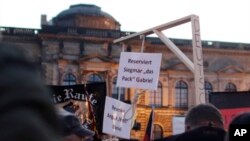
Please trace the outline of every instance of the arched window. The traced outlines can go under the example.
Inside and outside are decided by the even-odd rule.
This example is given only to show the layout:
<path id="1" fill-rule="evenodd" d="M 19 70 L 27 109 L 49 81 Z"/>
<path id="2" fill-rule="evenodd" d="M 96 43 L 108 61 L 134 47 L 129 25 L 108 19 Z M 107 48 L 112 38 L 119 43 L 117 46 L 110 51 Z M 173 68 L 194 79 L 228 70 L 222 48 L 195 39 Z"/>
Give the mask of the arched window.
<path id="1" fill-rule="evenodd" d="M 186 83 L 183 81 L 181 80 L 177 82 L 175 88 L 175 104 L 177 108 L 187 108 L 188 106 L 188 87 Z"/>
<path id="2" fill-rule="evenodd" d="M 206 102 L 209 102 L 209 96 L 210 92 L 214 91 L 213 90 L 212 84 L 209 82 L 205 81 L 205 87 L 204 85 L 205 89 L 205 98 Z"/>
<path id="3" fill-rule="evenodd" d="M 236 85 L 230 82 L 228 83 L 227 84 L 225 90 L 227 92 L 236 92 L 237 90 L 236 86 L 234 86 Z"/>
<path id="4" fill-rule="evenodd" d="M 157 90 L 152 90 L 150 94 L 149 103 L 150 106 L 159 107 L 163 106 L 162 105 L 162 86 L 160 82 L 159 81 Z"/>
<path id="5" fill-rule="evenodd" d="M 119 94 L 120 92 L 120 100 L 123 101 L 125 100 L 125 88 L 120 87 L 116 87 L 117 78 L 118 77 L 114 78 L 112 88 L 112 97 L 116 99 L 118 99 L 119 98 Z"/>
<path id="6" fill-rule="evenodd" d="M 76 83 L 76 78 L 73 74 L 69 73 L 65 75 L 63 79 L 63 85 L 75 85 Z"/>
<path id="7" fill-rule="evenodd" d="M 163 130 L 161 126 L 157 124 L 154 124 L 153 135 L 154 140 L 158 139 L 163 138 Z"/>
<path id="8" fill-rule="evenodd" d="M 93 83 L 100 82 L 104 82 L 104 80 L 100 75 L 96 74 L 91 74 L 88 78 L 88 82 L 86 83 Z"/>

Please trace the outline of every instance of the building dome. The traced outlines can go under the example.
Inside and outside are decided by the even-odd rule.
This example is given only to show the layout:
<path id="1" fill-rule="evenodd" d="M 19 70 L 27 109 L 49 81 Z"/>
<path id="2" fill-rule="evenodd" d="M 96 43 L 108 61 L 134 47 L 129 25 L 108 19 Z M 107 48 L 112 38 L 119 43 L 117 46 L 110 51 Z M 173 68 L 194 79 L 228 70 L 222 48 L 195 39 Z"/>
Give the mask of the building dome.
<path id="1" fill-rule="evenodd" d="M 70 9 L 67 9 L 61 12 L 55 17 L 52 19 L 53 25 L 60 26 L 79 27 L 92 28 L 103 29 L 107 29 L 120 30 L 120 26 L 119 22 L 114 19 L 111 15 L 103 11 L 101 11 L 101 8 L 95 5 L 83 4 L 76 4 L 78 5 L 73 5 L 68 8 Z"/>

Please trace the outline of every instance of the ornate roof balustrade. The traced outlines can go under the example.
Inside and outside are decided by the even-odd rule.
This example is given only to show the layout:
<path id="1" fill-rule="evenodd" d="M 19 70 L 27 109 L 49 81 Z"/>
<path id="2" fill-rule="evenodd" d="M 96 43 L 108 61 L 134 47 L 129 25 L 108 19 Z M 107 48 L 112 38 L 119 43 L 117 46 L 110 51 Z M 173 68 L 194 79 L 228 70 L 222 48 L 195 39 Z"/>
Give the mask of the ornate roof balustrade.
<path id="1" fill-rule="evenodd" d="M 39 29 L 22 28 L 8 27 L 1 27 L 0 25 L 0 31 L 2 35 L 15 35 L 30 36 L 35 36 L 38 32 Z"/>
<path id="2" fill-rule="evenodd" d="M 95 29 L 91 28 L 68 27 L 59 26 L 43 25 L 41 29 L 22 28 L 10 27 L 4 27 L 0 26 L 0 31 L 2 35 L 26 36 L 35 36 L 38 34 L 48 34 L 63 35 L 61 34 L 69 35 L 73 35 L 91 37 L 107 38 L 111 38 L 115 39 L 135 33 L 136 32 L 126 32 L 118 30 Z M 250 50 L 250 44 L 244 43 L 221 42 L 217 41 L 204 41 L 203 39 L 202 43 L 202 47 L 207 48 L 218 48 L 225 49 L 244 50 Z M 178 46 L 190 46 L 192 43 L 192 41 L 188 39 L 176 39 L 170 38 L 170 40 Z M 159 38 L 155 37 L 146 37 L 146 41 L 152 44 L 163 44 Z"/>
<path id="3" fill-rule="evenodd" d="M 39 29 L 39 33 L 52 34 L 64 34 L 75 35 L 86 36 L 90 36 L 106 38 L 119 38 L 128 34 L 132 34 L 134 32 L 123 32 L 119 30 L 110 30 L 98 29 L 86 28 L 72 27 L 54 26 L 50 26 L 44 25 L 40 31 Z"/>

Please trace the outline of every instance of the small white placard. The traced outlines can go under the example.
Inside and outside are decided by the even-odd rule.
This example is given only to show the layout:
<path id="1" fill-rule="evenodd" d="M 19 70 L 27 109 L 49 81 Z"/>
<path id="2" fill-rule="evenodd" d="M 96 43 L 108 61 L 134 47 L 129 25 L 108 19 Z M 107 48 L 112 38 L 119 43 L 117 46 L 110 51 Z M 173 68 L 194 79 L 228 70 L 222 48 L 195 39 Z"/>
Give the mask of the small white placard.
<path id="1" fill-rule="evenodd" d="M 118 75 L 117 82 L 117 87 L 139 88 L 144 89 L 157 90 L 157 88 L 159 77 L 160 69 L 162 54 L 160 53 L 144 53 L 126 52 L 122 52 L 120 58 Z"/>
<path id="2" fill-rule="evenodd" d="M 183 133 L 185 130 L 185 117 L 181 117 L 180 115 L 180 117 L 176 116 L 174 116 L 172 120 L 173 122 L 172 121 L 173 126 L 172 124 L 173 129 L 172 132 L 173 130 L 173 135 Z"/>
<path id="3" fill-rule="evenodd" d="M 132 112 L 131 105 L 112 98 L 107 96 L 106 97 L 105 106 L 103 122 L 103 132 L 108 134 L 123 138 L 128 139 L 130 139 L 130 135 L 132 116 Z"/>

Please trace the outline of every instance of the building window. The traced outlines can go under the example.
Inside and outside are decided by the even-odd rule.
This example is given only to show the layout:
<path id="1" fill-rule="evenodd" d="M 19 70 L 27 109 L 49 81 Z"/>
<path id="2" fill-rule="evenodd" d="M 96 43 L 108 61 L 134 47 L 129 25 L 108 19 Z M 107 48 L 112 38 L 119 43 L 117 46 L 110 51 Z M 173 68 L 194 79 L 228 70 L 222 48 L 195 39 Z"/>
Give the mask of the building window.
<path id="1" fill-rule="evenodd" d="M 112 44 L 110 42 L 108 45 L 108 56 L 111 56 L 112 54 Z"/>
<path id="2" fill-rule="evenodd" d="M 203 67 L 206 68 L 208 68 L 209 64 L 208 61 L 204 61 L 203 63 Z"/>
<path id="3" fill-rule="evenodd" d="M 80 55 L 84 55 L 85 49 L 85 47 L 84 42 L 80 42 Z"/>
<path id="4" fill-rule="evenodd" d="M 177 82 L 175 89 L 175 104 L 177 108 L 187 108 L 188 106 L 188 87 L 186 83 L 183 81 L 181 80 Z"/>
<path id="5" fill-rule="evenodd" d="M 237 90 L 236 86 L 234 86 L 236 85 L 230 82 L 226 85 L 225 91 L 228 92 L 236 92 Z"/>
<path id="6" fill-rule="evenodd" d="M 205 81 L 205 99 L 208 104 L 209 100 L 209 96 L 210 92 L 214 91 L 213 90 L 212 84 L 209 82 Z"/>
<path id="7" fill-rule="evenodd" d="M 75 85 L 76 83 L 76 78 L 73 74 L 69 73 L 65 75 L 63 81 L 63 85 Z"/>
<path id="8" fill-rule="evenodd" d="M 163 138 L 163 131 L 160 125 L 154 124 L 154 125 L 153 129 L 154 127 L 153 132 L 153 136 L 154 140 Z"/>
<path id="9" fill-rule="evenodd" d="M 159 81 L 157 90 L 152 90 L 150 94 L 149 103 L 150 106 L 159 107 L 163 106 L 162 105 L 162 86 L 160 82 Z"/>
<path id="10" fill-rule="evenodd" d="M 59 43 L 59 52 L 62 53 L 63 53 L 64 43 L 65 42 L 61 41 Z"/>
<path id="11" fill-rule="evenodd" d="M 125 100 L 125 88 L 120 87 L 116 87 L 117 78 L 118 77 L 114 78 L 112 88 L 112 98 L 118 99 L 119 97 L 119 92 L 120 94 L 120 100 L 123 101 Z"/>
<path id="12" fill-rule="evenodd" d="M 126 52 L 131 52 L 132 50 L 131 46 L 129 44 L 126 49 Z"/>
<path id="13" fill-rule="evenodd" d="M 88 78 L 88 82 L 86 83 L 93 83 L 100 82 L 104 82 L 104 80 L 100 75 L 96 74 L 91 74 Z"/>

